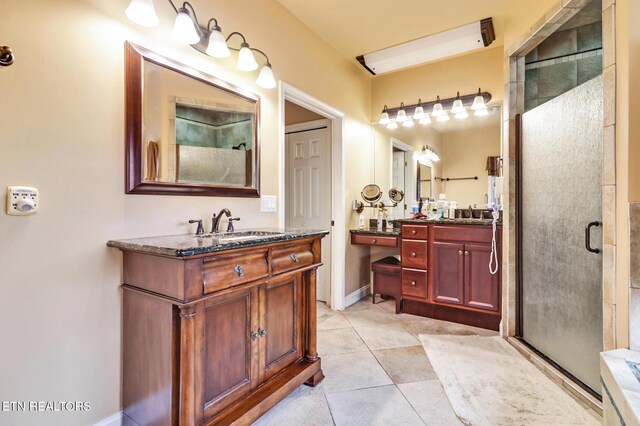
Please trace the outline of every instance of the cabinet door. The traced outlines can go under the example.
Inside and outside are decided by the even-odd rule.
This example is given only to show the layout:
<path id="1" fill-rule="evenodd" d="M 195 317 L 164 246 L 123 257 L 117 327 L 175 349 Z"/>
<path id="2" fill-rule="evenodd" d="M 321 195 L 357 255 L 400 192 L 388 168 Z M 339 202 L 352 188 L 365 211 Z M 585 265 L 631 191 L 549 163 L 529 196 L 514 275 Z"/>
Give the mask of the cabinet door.
<path id="1" fill-rule="evenodd" d="M 196 338 L 202 339 L 196 345 L 199 350 L 196 359 L 196 395 L 200 397 L 198 403 L 203 411 L 204 419 L 208 418 L 239 399 L 258 385 L 258 339 L 252 337 L 251 333 L 258 330 L 259 312 L 258 285 L 246 285 L 208 298 L 199 305 L 196 315 L 197 327 Z"/>
<path id="2" fill-rule="evenodd" d="M 270 281 L 261 287 L 261 330 L 260 347 L 261 361 L 260 366 L 261 382 L 268 379 L 303 356 L 303 320 L 302 273 L 292 273 Z"/>
<path id="3" fill-rule="evenodd" d="M 432 261 L 433 277 L 433 301 L 452 304 L 463 304 L 464 284 L 464 245 L 456 243 L 433 242 L 433 257 Z"/>
<path id="4" fill-rule="evenodd" d="M 489 266 L 491 251 L 491 246 L 483 244 L 465 244 L 465 305 L 476 308 L 497 311 L 500 306 L 500 269 L 494 276 L 489 272 Z"/>

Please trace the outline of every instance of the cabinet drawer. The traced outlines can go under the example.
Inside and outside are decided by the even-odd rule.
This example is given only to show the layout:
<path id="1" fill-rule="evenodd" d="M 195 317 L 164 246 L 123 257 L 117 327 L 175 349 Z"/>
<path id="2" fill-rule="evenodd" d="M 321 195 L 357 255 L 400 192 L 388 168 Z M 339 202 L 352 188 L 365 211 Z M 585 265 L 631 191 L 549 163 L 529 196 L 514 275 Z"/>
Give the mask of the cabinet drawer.
<path id="1" fill-rule="evenodd" d="M 473 242 L 485 243 L 490 244 L 492 240 L 492 228 L 483 226 L 475 225 L 449 226 L 444 226 L 436 225 L 433 230 L 434 236 L 433 234 L 434 240 L 441 241 L 450 241 Z"/>
<path id="2" fill-rule="evenodd" d="M 419 239 L 426 240 L 428 237 L 428 226 L 424 225 L 402 225 L 402 237 L 410 239 Z"/>
<path id="3" fill-rule="evenodd" d="M 427 297 L 427 272 L 425 271 L 406 269 L 403 268 L 402 273 L 402 291 L 403 295 L 425 298 Z"/>
<path id="4" fill-rule="evenodd" d="M 402 240 L 402 266 L 412 268 L 423 269 L 427 269 L 427 253 L 428 253 L 426 241 L 412 240 Z"/>
<path id="5" fill-rule="evenodd" d="M 357 234 L 353 233 L 351 239 L 352 244 L 360 244 L 376 246 L 393 247 L 398 247 L 398 239 L 395 237 L 384 236 L 370 235 Z"/>
<path id="6" fill-rule="evenodd" d="M 264 249 L 241 255 L 235 254 L 228 256 L 220 256 L 204 260 L 203 269 L 203 279 L 204 293 L 207 294 L 244 283 L 266 277 L 269 275 L 267 249 Z"/>
<path id="7" fill-rule="evenodd" d="M 275 275 L 292 270 L 313 264 L 314 260 L 314 256 L 311 243 L 303 244 L 281 248 L 273 249 L 272 256 L 272 274 Z"/>

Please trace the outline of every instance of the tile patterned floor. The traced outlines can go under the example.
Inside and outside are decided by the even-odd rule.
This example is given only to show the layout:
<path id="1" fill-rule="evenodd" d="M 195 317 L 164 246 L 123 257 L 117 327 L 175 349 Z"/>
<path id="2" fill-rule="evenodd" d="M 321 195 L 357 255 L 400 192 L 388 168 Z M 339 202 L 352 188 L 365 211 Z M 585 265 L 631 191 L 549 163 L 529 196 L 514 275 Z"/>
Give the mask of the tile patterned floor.
<path id="1" fill-rule="evenodd" d="M 312 426 L 335 425 L 430 425 L 445 426 L 462 424 L 457 418 L 433 370 L 417 336 L 423 334 L 498 335 L 497 333 L 483 329 L 405 314 L 395 315 L 393 300 L 372 305 L 370 297 L 358 302 L 343 312 L 332 311 L 323 304 L 318 304 L 318 352 L 321 357 L 325 380 L 315 388 L 302 386 L 257 421 L 254 425 L 265 426 L 307 425 Z"/>

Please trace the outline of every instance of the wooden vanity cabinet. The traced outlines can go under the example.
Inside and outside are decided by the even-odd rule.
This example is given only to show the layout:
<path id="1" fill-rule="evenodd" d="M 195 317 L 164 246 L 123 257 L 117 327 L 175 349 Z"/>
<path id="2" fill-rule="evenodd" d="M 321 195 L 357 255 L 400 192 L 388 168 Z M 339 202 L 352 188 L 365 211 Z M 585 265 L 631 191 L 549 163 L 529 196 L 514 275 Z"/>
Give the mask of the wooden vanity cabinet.
<path id="1" fill-rule="evenodd" d="M 402 223 L 402 274 L 403 312 L 472 325 L 497 330 L 500 322 L 501 292 L 501 269 L 495 275 L 489 272 L 489 262 L 491 254 L 492 227 L 488 225 L 416 223 Z M 498 263 L 501 264 L 501 227 L 498 227 L 496 238 L 498 245 Z"/>
<path id="2" fill-rule="evenodd" d="M 123 338 L 123 400 L 126 425 L 151 425 L 249 424 L 303 383 L 315 386 L 323 377 L 316 349 L 316 269 L 320 264 L 320 237 L 311 239 L 262 245 L 251 249 L 239 249 L 179 259 L 125 251 Z M 160 294 L 151 289 L 168 288 L 172 285 L 186 289 L 173 291 L 171 296 Z M 244 275 L 235 272 L 236 278 L 228 279 L 228 270 L 243 264 Z M 177 299 L 174 294 L 194 294 L 191 298 Z M 135 286 L 128 283 L 126 277 L 136 277 Z M 126 269 L 134 265 L 138 269 L 134 274 Z M 149 280 L 144 280 L 145 270 Z"/>

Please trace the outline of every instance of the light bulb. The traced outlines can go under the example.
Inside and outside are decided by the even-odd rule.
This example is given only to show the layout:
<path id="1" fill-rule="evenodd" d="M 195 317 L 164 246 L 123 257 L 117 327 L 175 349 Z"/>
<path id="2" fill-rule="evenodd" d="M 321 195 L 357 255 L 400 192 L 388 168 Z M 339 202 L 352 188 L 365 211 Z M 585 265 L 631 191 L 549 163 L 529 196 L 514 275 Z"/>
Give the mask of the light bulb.
<path id="1" fill-rule="evenodd" d="M 414 126 L 414 121 L 411 119 L 407 119 L 402 123 L 403 127 L 409 128 Z"/>
<path id="2" fill-rule="evenodd" d="M 438 116 L 436 120 L 439 122 L 445 122 L 450 120 L 449 115 L 447 113 L 443 113 L 443 114 Z"/>
<path id="3" fill-rule="evenodd" d="M 229 50 L 224 36 L 221 31 L 220 27 L 216 26 L 211 31 L 209 35 L 209 41 L 208 46 L 206 50 L 206 54 L 212 57 L 219 58 L 225 58 L 230 56 L 230 50 Z"/>
<path id="4" fill-rule="evenodd" d="M 405 112 L 403 103 L 401 103 L 401 106 L 397 114 L 396 118 L 396 122 L 401 123 L 402 123 L 407 120 L 406 112 Z"/>
<path id="5" fill-rule="evenodd" d="M 383 110 L 380 117 L 379 122 L 380 125 L 385 125 L 389 124 L 390 120 L 387 107 L 388 106 L 384 105 Z"/>
<path id="6" fill-rule="evenodd" d="M 461 100 L 459 92 L 457 92 L 457 96 L 453 104 L 451 111 L 451 113 L 456 114 L 458 114 L 464 112 L 465 110 L 462 100 Z"/>
<path id="7" fill-rule="evenodd" d="M 427 125 L 431 124 L 431 120 L 428 116 L 424 116 L 421 120 L 420 118 L 419 124 L 423 125 Z"/>
<path id="8" fill-rule="evenodd" d="M 443 108 L 441 101 L 440 103 L 440 98 L 441 97 L 437 96 L 437 102 L 434 104 L 433 109 L 431 115 L 435 117 L 443 116 L 442 115 L 446 113 L 445 112 Z"/>
<path id="9" fill-rule="evenodd" d="M 388 123 L 387 128 L 391 130 L 396 129 L 399 127 L 395 121 L 392 121 Z"/>
<path id="10" fill-rule="evenodd" d="M 481 95 L 481 91 L 479 87 L 478 92 L 479 93 L 475 96 L 471 109 L 475 111 L 477 110 L 486 109 L 486 105 L 483 96 Z"/>
<path id="11" fill-rule="evenodd" d="M 420 103 L 415 109 L 414 111 L 413 118 L 415 120 L 419 120 L 423 119 L 425 115 L 424 110 L 424 109 Z"/>
<path id="12" fill-rule="evenodd" d="M 464 109 L 462 112 L 457 112 L 459 113 L 455 114 L 455 118 L 461 120 L 459 119 L 464 119 L 468 118 L 469 115 L 468 114 Z"/>
<path id="13" fill-rule="evenodd" d="M 276 83 L 270 63 L 268 63 L 263 66 L 256 81 L 258 86 L 269 89 L 276 87 Z"/>
<path id="14" fill-rule="evenodd" d="M 132 0 L 130 4 L 125 11 L 126 16 L 135 23 L 147 27 L 153 27 L 159 25 L 159 21 L 152 0 Z"/>
<path id="15" fill-rule="evenodd" d="M 481 109 L 479 109 L 474 112 L 474 115 L 477 116 L 487 116 L 489 113 L 487 109 L 485 108 Z"/>
<path id="16" fill-rule="evenodd" d="M 195 27 L 195 24 L 186 8 L 182 7 L 176 17 L 172 37 L 177 41 L 184 44 L 189 44 L 191 45 L 199 43 L 200 37 Z"/>
<path id="17" fill-rule="evenodd" d="M 237 68 L 243 71 L 252 71 L 257 69 L 258 65 L 251 50 L 250 51 L 249 44 L 243 42 L 239 51 L 238 57 Z"/>

